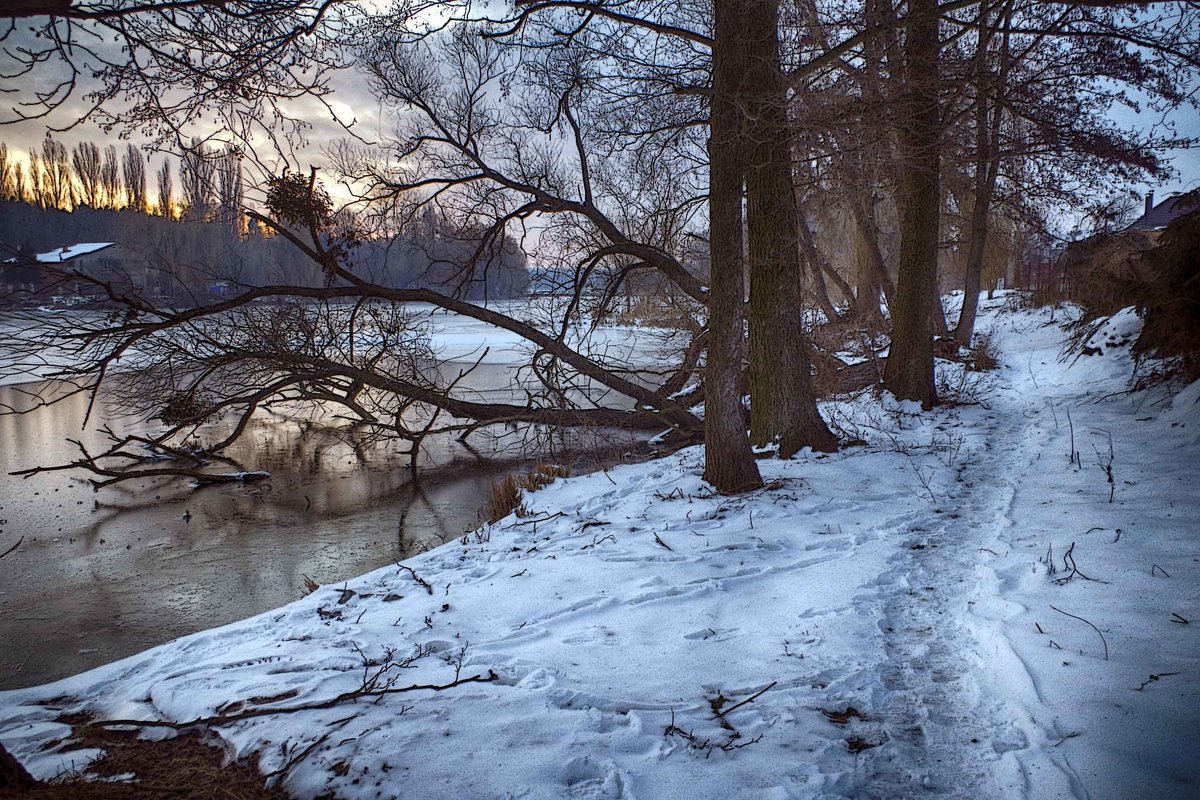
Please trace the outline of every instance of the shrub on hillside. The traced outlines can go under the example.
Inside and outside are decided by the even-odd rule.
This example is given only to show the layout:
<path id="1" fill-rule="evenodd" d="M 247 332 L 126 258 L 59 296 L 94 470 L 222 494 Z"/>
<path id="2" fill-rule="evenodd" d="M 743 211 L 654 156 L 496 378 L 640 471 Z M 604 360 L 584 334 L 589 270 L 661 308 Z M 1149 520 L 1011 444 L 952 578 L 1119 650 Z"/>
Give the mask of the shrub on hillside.
<path id="1" fill-rule="evenodd" d="M 1189 381 L 1200 378 L 1200 190 L 1195 190 L 1185 197 L 1193 211 L 1176 219 L 1164 230 L 1155 247 L 1145 255 L 1149 271 L 1148 279 L 1140 285 L 1137 300 L 1145 324 L 1133 351 L 1140 356 L 1154 356 L 1174 363 L 1182 377 Z"/>

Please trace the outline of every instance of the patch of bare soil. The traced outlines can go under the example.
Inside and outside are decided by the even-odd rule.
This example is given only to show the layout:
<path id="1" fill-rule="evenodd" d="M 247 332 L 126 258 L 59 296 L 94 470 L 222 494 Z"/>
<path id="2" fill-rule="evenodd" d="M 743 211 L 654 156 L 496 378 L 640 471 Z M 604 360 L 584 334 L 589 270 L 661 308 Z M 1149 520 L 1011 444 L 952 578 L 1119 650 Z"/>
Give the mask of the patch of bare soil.
<path id="1" fill-rule="evenodd" d="M 69 749 L 102 748 L 105 753 L 80 772 L 63 776 L 27 789 L 0 788 L 0 800 L 150 800 L 289 800 L 289 796 L 280 788 L 266 788 L 264 779 L 252 762 L 227 762 L 225 751 L 207 742 L 202 734 L 189 732 L 164 741 L 140 740 L 136 731 L 117 731 L 88 727 L 85 720 L 72 720 L 76 733 Z"/>

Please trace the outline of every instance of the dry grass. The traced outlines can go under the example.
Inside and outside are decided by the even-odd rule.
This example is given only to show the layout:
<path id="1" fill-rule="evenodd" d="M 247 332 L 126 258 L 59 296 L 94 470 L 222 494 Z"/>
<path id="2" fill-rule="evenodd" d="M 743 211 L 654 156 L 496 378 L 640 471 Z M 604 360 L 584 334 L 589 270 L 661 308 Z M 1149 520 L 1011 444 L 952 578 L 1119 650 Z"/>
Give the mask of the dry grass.
<path id="1" fill-rule="evenodd" d="M 134 731 L 111 731 L 86 727 L 84 719 L 75 719 L 75 748 L 101 747 L 105 753 L 82 770 L 26 790 L 0 789 L 0 800 L 168 800 L 288 800 L 288 795 L 280 788 L 265 788 L 265 779 L 251 762 L 227 762 L 225 750 L 206 742 L 199 733 L 188 733 L 163 741 L 140 740 Z M 133 775 L 116 782 L 111 777 Z"/>
<path id="2" fill-rule="evenodd" d="M 486 521 L 490 524 L 494 524 L 509 514 L 522 508 L 521 503 L 521 491 L 515 475 L 508 475 L 503 479 L 493 484 L 489 492 L 483 512 Z"/>
<path id="3" fill-rule="evenodd" d="M 568 468 L 558 465 L 551 465 L 540 463 L 525 475 L 517 478 L 517 482 L 520 487 L 529 491 L 535 491 L 554 482 L 555 479 L 569 477 L 571 472 Z"/>
<path id="4" fill-rule="evenodd" d="M 638 299 L 632 306 L 613 315 L 612 321 L 620 325 L 654 328 L 696 331 L 698 327 L 692 310 L 683 304 L 655 297 L 644 297 Z"/>
<path id="5" fill-rule="evenodd" d="M 969 367 L 975 371 L 989 371 L 997 369 L 999 365 L 996 346 L 991 337 L 985 334 L 980 334 L 975 337 L 976 345 L 971 352 Z"/>
<path id="6" fill-rule="evenodd" d="M 515 512 L 519 518 L 529 515 L 529 509 L 521 501 L 523 491 L 535 491 L 553 482 L 557 478 L 570 476 L 570 469 L 559 465 L 538 464 L 524 475 L 509 475 L 500 481 L 492 485 L 483 512 L 484 518 L 490 525 Z"/>

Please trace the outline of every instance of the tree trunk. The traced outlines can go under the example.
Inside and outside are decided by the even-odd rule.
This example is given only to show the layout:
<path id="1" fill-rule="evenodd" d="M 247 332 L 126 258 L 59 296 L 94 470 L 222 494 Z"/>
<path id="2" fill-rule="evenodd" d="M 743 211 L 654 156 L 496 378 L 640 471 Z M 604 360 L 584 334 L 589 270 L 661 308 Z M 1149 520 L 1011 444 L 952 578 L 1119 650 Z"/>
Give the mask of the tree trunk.
<path id="1" fill-rule="evenodd" d="M 900 187 L 901 219 L 901 246 L 891 346 L 884 373 L 884 386 L 899 398 L 919 401 L 926 408 L 936 404 L 929 304 L 935 285 L 940 212 L 939 169 L 940 113 L 938 94 L 938 0 L 910 0 L 905 42 L 906 68 L 904 92 L 899 118 L 901 169 Z"/>
<path id="2" fill-rule="evenodd" d="M 710 177 L 709 198 L 710 236 L 709 341 L 705 377 L 706 406 L 705 419 L 705 478 L 721 493 L 733 493 L 751 490 L 763 485 L 746 434 L 742 397 L 739 386 L 743 354 L 742 211 L 741 114 L 738 93 L 745 66 L 742 30 L 746 17 L 741 0 L 715 0 L 714 40 L 712 50 L 712 85 L 709 144 Z"/>
<path id="3" fill-rule="evenodd" d="M 935 269 L 934 279 L 931 283 L 930 304 L 930 322 L 933 335 L 937 337 L 946 337 L 950 334 L 944 308 L 942 304 L 940 290 L 940 283 Z"/>
<path id="4" fill-rule="evenodd" d="M 997 180 L 1000 160 L 999 143 L 1002 108 L 999 103 L 989 112 L 989 103 L 993 90 L 999 95 L 999 85 L 990 86 L 991 76 L 986 72 L 988 39 L 981 38 L 976 55 L 975 64 L 976 99 L 975 126 L 974 201 L 969 231 L 970 236 L 965 274 L 963 306 L 955 332 L 955 342 L 962 347 L 970 347 L 976 322 L 984 254 L 989 233 L 989 214 Z M 1007 78 L 1008 32 L 1001 39 L 1001 60 L 996 81 L 1002 82 Z M 988 20 L 986 7 L 981 12 L 981 29 L 987 28 Z M 1007 29 L 1008 21 L 1007 16 L 1004 23 Z M 989 287 L 989 299 L 993 296 Z"/>
<path id="5" fill-rule="evenodd" d="M 827 321 L 831 323 L 841 319 L 840 315 L 830 299 L 824 271 L 819 257 L 808 247 L 804 247 L 801 258 L 811 277 L 814 295 Z"/>
<path id="6" fill-rule="evenodd" d="M 816 246 L 815 240 L 804 211 L 798 202 L 797 229 L 800 240 L 802 256 L 813 272 L 815 285 L 818 292 L 818 301 L 830 322 L 838 320 L 841 316 L 829 297 L 826 278 L 834 283 L 846 302 L 852 305 L 855 299 L 853 292 L 846 280 L 840 276 Z"/>
<path id="7" fill-rule="evenodd" d="M 860 282 L 857 305 L 859 312 L 870 318 L 878 318 L 881 314 L 879 302 L 881 290 L 890 313 L 895 304 L 895 291 L 882 254 L 874 211 L 875 201 L 872 197 L 870 208 L 856 201 L 851 205 L 856 225 L 865 245 L 868 262 L 866 269 L 860 277 Z"/>
<path id="8" fill-rule="evenodd" d="M 744 101 L 748 117 L 746 131 L 746 173 L 748 249 L 750 284 L 749 325 L 749 355 L 751 379 L 751 440 L 758 446 L 778 445 L 780 457 L 788 457 L 807 445 L 822 451 L 836 450 L 837 442 L 818 413 L 813 390 L 810 359 L 802 325 L 802 268 L 796 203 L 791 166 L 791 144 L 786 89 L 781 71 L 778 48 L 778 0 L 744 0 L 744 22 L 747 34 L 742 46 L 746 59 Z"/>
<path id="9" fill-rule="evenodd" d="M 954 336 L 955 344 L 964 347 L 970 347 L 973 336 L 981 287 L 982 266 L 988 232 L 988 214 L 991 198 L 991 192 L 977 185 L 970 223 L 968 252 L 965 270 L 964 294 L 962 308 Z"/>

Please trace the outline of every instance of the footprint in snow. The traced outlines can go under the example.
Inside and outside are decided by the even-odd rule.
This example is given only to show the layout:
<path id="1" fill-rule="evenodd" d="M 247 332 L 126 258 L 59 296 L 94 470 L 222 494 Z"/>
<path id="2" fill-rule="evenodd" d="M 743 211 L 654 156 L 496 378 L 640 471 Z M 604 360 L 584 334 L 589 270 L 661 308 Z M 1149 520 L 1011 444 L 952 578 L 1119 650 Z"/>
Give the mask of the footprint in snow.
<path id="1" fill-rule="evenodd" d="M 594 798 L 598 800 L 608 798 L 615 800 L 625 797 L 624 782 L 618 770 L 612 762 L 597 762 L 588 757 L 575 758 L 567 764 L 564 777 L 567 796 L 575 798 Z"/>

